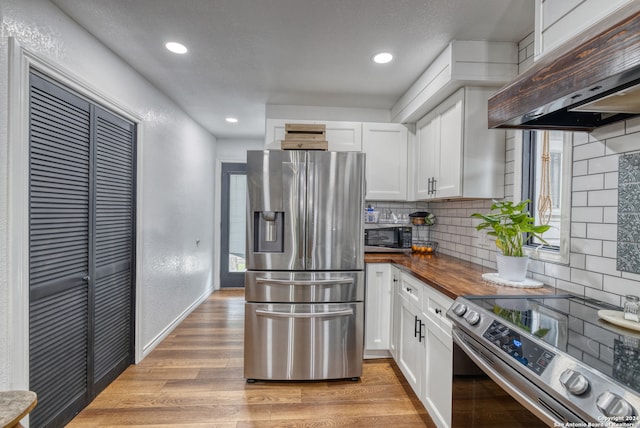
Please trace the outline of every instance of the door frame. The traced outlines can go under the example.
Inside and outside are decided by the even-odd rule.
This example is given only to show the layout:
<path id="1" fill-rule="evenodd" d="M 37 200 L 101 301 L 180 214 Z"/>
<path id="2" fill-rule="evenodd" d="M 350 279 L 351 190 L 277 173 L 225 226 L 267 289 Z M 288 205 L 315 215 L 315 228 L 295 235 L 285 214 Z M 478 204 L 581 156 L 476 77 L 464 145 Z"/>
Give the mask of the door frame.
<path id="1" fill-rule="evenodd" d="M 234 174 L 244 174 L 246 177 L 246 163 L 228 162 L 221 162 L 220 184 L 220 245 L 219 272 L 220 288 L 244 287 L 244 274 L 233 274 L 228 272 L 229 262 L 228 258 L 229 248 L 229 236 L 228 232 L 225 228 L 229 221 L 230 193 L 228 192 L 230 181 L 230 176 Z M 225 282 L 228 284 L 223 286 Z"/>
<path id="2" fill-rule="evenodd" d="M 72 73 L 48 59 L 23 46 L 13 37 L 8 37 L 8 105 L 7 122 L 8 126 L 7 195 L 7 301 L 10 306 L 7 319 L 12 328 L 8 329 L 7 338 L 12 350 L 9 359 L 8 385 L 13 389 L 28 389 L 29 385 L 29 180 L 29 74 L 32 69 L 43 73 L 81 95 L 131 121 L 136 125 L 136 149 L 135 226 L 136 231 L 134 249 L 135 255 L 134 282 L 135 292 L 134 325 L 135 361 L 139 362 L 144 357 L 141 336 L 141 294 L 143 279 L 140 261 L 143 257 L 141 215 L 142 199 L 142 165 L 143 153 L 141 145 L 144 123 L 141 117 L 114 99 Z"/>

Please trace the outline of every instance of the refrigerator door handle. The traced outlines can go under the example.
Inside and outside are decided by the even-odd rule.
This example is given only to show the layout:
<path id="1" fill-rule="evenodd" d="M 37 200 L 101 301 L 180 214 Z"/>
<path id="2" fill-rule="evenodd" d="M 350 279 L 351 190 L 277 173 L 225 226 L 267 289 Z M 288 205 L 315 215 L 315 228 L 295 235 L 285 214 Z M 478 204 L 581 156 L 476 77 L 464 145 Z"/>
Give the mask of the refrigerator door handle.
<path id="1" fill-rule="evenodd" d="M 285 312 L 275 312 L 259 309 L 255 310 L 256 315 L 263 316 L 285 318 L 323 318 L 343 316 L 349 316 L 353 315 L 353 309 L 348 309 L 330 312 L 297 313 Z"/>
<path id="2" fill-rule="evenodd" d="M 276 284 L 280 285 L 284 284 L 289 285 L 323 285 L 346 284 L 354 284 L 354 278 L 347 277 L 343 278 L 333 279 L 306 280 L 273 279 L 260 277 L 256 278 L 256 283 L 261 284 Z"/>

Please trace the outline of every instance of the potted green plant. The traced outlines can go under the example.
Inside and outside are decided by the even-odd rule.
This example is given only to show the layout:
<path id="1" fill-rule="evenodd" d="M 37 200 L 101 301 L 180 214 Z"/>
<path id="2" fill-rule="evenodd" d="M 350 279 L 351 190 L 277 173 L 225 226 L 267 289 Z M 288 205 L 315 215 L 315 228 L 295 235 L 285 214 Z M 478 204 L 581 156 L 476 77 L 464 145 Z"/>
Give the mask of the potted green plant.
<path id="1" fill-rule="evenodd" d="M 525 281 L 528 259 L 523 250 L 526 241 L 534 237 L 538 239 L 543 243 L 548 243 L 540 236 L 549 229 L 550 225 L 535 225 L 535 218 L 530 215 L 527 209 L 530 199 L 516 203 L 512 201 L 494 201 L 489 214 L 473 213 L 472 217 L 479 218 L 483 221 L 476 226 L 477 231 L 489 229 L 487 234 L 496 238 L 495 244 L 502 254 L 497 254 L 497 261 L 498 273 L 501 278 L 512 281 Z"/>

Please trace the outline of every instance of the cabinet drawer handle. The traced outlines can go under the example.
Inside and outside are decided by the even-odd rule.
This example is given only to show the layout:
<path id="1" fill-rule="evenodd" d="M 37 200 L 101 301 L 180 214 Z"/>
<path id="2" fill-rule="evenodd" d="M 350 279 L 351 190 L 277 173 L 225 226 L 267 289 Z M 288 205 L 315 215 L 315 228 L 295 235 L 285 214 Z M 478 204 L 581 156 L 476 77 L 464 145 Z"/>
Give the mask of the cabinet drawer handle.
<path id="1" fill-rule="evenodd" d="M 442 310 L 438 308 L 436 310 L 435 308 L 435 313 L 439 315 L 442 313 Z"/>
<path id="2" fill-rule="evenodd" d="M 419 328 L 419 342 L 422 342 L 423 339 L 425 339 L 425 337 L 423 333 L 423 329 L 425 326 L 425 324 L 420 321 Z"/>
<path id="3" fill-rule="evenodd" d="M 411 294 L 413 294 L 413 289 L 409 287 L 406 287 L 406 291 Z"/>

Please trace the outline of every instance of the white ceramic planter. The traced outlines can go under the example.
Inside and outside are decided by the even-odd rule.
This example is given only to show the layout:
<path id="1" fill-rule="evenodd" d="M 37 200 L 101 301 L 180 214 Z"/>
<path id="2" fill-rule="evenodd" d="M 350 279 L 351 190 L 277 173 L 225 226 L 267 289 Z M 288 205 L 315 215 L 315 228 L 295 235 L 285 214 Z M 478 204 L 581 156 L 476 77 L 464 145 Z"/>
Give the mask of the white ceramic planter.
<path id="1" fill-rule="evenodd" d="M 504 279 L 510 281 L 516 281 L 520 282 L 525 280 L 526 276 L 529 259 L 527 256 L 519 257 L 505 256 L 501 254 L 496 255 L 497 268 L 499 276 Z"/>

